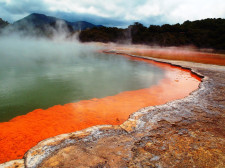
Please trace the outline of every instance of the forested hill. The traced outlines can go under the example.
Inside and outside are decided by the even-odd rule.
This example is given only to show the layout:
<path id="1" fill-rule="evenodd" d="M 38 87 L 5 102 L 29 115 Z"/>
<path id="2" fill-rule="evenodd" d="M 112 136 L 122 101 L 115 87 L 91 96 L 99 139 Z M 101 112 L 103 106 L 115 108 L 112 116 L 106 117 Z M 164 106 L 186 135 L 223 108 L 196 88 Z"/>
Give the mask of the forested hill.
<path id="1" fill-rule="evenodd" d="M 175 46 L 194 45 L 200 48 L 212 48 L 216 49 L 225 50 L 225 19 L 219 19 L 208 19 L 193 21 L 186 21 L 182 24 L 175 24 L 173 25 L 165 24 L 161 26 L 153 25 L 146 27 L 141 24 L 136 22 L 135 24 L 129 26 L 128 28 L 124 29 L 105 27 L 100 27 L 82 31 L 79 36 L 80 40 L 83 42 L 93 41 L 104 42 L 116 42 L 125 43 L 129 41 L 134 44 L 144 44 L 166 46 Z"/>

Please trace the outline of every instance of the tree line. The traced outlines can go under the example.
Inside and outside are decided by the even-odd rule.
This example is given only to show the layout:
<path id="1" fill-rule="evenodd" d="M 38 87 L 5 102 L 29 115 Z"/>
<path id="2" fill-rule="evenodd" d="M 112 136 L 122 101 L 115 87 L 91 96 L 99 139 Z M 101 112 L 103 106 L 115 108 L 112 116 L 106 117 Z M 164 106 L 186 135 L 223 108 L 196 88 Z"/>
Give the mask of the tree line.
<path id="1" fill-rule="evenodd" d="M 131 25 L 124 29 L 115 27 L 103 27 L 105 26 L 95 27 L 90 29 L 82 30 L 79 35 L 80 42 L 89 42 L 93 41 L 98 42 L 110 42 L 121 43 L 142 44 L 164 46 L 180 46 L 193 45 L 199 48 L 211 48 L 219 50 L 225 50 L 225 19 L 217 18 L 219 19 L 208 19 L 193 21 L 186 21 L 181 24 L 177 24 L 169 25 L 171 24 L 157 25 L 151 25 L 147 27 L 142 24 L 137 22 Z M 31 26 L 27 25 L 17 26 L 15 30 L 22 30 L 25 34 L 29 35 L 33 32 L 37 33 L 34 35 L 42 36 L 51 37 L 51 33 L 49 31 L 46 27 L 51 27 L 57 29 L 56 23 L 52 23 L 47 26 L 45 25 L 38 25 L 30 31 Z M 13 26 L 0 18 L 0 33 L 6 27 Z M 67 26 L 68 31 L 72 36 L 75 32 L 72 28 Z"/>
<path id="2" fill-rule="evenodd" d="M 148 27 L 146 27 L 142 24 L 137 22 L 132 25 L 128 26 L 129 27 L 124 29 L 113 27 L 98 27 L 81 31 L 79 37 L 80 41 L 85 42 L 95 41 L 98 42 L 110 42 L 125 43 L 129 42 L 133 44 L 145 44 L 149 45 L 170 46 L 178 46 L 193 45 L 200 48 L 212 48 L 220 50 L 225 50 L 225 19 L 217 18 L 219 19 L 208 19 L 193 21 L 186 21 L 182 24 L 173 24 L 175 25 L 165 24 L 160 26 L 158 25 L 151 25 Z"/>
<path id="3" fill-rule="evenodd" d="M 3 20 L 2 19 L 1 17 L 0 20 L 0 30 L 6 27 L 9 23 Z"/>

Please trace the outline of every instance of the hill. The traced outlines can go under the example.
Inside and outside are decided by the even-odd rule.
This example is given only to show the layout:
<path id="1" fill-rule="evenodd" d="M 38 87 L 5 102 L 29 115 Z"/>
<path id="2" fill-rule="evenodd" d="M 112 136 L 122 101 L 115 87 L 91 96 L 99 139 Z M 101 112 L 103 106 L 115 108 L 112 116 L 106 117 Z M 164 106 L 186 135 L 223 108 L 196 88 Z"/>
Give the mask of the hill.
<path id="1" fill-rule="evenodd" d="M 49 25 L 53 25 L 57 22 L 62 22 L 66 24 L 67 26 L 73 28 L 71 29 L 75 31 L 78 30 L 83 30 L 96 27 L 101 27 L 101 25 L 95 25 L 91 23 L 84 21 L 71 22 L 58 18 L 50 16 L 47 16 L 43 14 L 34 13 L 24 17 L 24 18 L 13 23 L 13 25 L 19 26 L 24 25 L 22 26 L 30 25 L 39 27 Z"/>
<path id="2" fill-rule="evenodd" d="M 83 21 L 71 22 L 58 18 L 44 15 L 44 14 L 33 13 L 19 20 L 8 26 L 10 28 L 11 32 L 13 31 L 17 31 L 21 32 L 26 35 L 31 35 L 46 36 L 50 37 L 56 29 L 57 32 L 58 30 L 67 32 L 68 33 L 73 33 L 76 31 L 80 31 L 96 27 L 101 27 L 101 25 L 95 25 L 91 23 Z"/>

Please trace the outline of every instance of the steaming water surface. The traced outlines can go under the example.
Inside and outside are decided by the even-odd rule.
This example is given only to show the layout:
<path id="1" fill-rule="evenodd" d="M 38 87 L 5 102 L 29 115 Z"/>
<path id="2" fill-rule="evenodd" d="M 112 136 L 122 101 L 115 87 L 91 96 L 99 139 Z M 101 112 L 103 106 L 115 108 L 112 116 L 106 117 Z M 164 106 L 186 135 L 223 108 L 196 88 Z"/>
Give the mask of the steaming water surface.
<path id="1" fill-rule="evenodd" d="M 24 114 L 38 108 L 45 109 L 54 105 L 67 103 L 94 98 L 100 98 L 117 94 L 123 91 L 131 90 L 135 90 L 148 87 L 157 83 L 164 75 L 163 71 L 153 65 L 143 62 L 135 61 L 125 57 L 117 55 L 109 55 L 96 52 L 96 46 L 86 45 L 82 45 L 76 42 L 54 41 L 31 39 L 9 38 L 2 38 L 0 41 L 0 122 L 8 120 L 16 116 Z"/>

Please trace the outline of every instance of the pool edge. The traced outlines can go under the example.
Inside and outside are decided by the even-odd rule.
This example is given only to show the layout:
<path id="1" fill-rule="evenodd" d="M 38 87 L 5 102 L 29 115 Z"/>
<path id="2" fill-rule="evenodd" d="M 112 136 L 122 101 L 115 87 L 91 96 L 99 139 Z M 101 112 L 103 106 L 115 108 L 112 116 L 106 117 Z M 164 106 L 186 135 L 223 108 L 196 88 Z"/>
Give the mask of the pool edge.
<path id="1" fill-rule="evenodd" d="M 172 124 L 178 122 L 182 120 L 182 116 L 188 115 L 186 114 L 179 115 L 175 117 L 168 117 L 166 120 L 164 116 L 160 116 L 157 112 L 156 116 L 149 116 L 155 119 L 148 122 L 146 127 L 145 122 L 140 119 L 146 116 L 149 111 L 154 111 L 155 109 L 159 109 L 163 110 L 166 107 L 174 107 L 178 104 L 187 101 L 191 100 L 196 99 L 197 95 L 204 90 L 207 89 L 205 84 L 209 81 L 211 77 L 201 73 L 199 69 L 203 68 L 204 69 L 206 65 L 198 63 L 190 63 L 182 61 L 176 61 L 159 59 L 147 57 L 138 56 L 134 55 L 129 55 L 131 56 L 148 59 L 158 62 L 160 62 L 183 68 L 184 69 L 188 69 L 194 74 L 202 78 L 201 82 L 199 85 L 198 89 L 192 92 L 186 97 L 182 99 L 172 101 L 162 105 L 156 106 L 146 107 L 139 110 L 130 115 L 130 117 L 122 124 L 118 126 L 114 126 L 110 125 L 105 126 L 103 125 L 90 127 L 86 129 L 67 134 L 63 134 L 50 138 L 43 140 L 36 145 L 32 148 L 24 155 L 25 167 L 38 167 L 42 162 L 45 159 L 52 155 L 54 152 L 67 146 L 82 141 L 82 140 L 89 141 L 93 140 L 93 138 L 99 139 L 107 135 L 112 134 L 116 135 L 118 133 L 122 134 L 125 133 L 131 135 L 135 132 L 144 133 L 147 131 L 158 128 L 160 124 L 157 124 L 161 121 L 164 120 Z M 221 68 L 223 72 L 225 67 L 218 67 L 216 64 L 212 67 L 216 70 Z M 139 139 L 138 135 L 134 135 L 134 139 Z M 3 165 L 7 163 L 7 162 L 0 165 L 0 167 L 8 167 Z M 97 137 L 95 136 L 97 133 Z M 206 66 L 209 67 L 209 65 Z"/>

